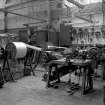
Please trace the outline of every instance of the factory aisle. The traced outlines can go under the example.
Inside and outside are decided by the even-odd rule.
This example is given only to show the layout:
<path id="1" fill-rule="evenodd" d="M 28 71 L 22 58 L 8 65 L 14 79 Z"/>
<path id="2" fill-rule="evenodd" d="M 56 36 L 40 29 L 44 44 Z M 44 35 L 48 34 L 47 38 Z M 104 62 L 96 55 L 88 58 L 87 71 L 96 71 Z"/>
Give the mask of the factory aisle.
<path id="1" fill-rule="evenodd" d="M 64 88 L 62 87 L 66 85 L 63 85 L 61 86 L 57 89 L 50 88 L 46 88 L 46 86 L 45 82 L 41 81 L 41 79 L 40 77 L 36 77 L 30 76 L 31 77 L 26 77 L 19 80 L 15 83 L 11 83 L 9 82 L 5 84 L 3 89 L 0 89 L 0 105 L 103 105 L 103 101 L 102 88 L 104 82 L 100 81 L 101 80 L 95 81 L 94 89 L 96 90 L 92 93 L 88 94 L 84 96 L 83 97 L 79 91 L 72 95 L 71 95 L 66 91 L 66 87 Z"/>

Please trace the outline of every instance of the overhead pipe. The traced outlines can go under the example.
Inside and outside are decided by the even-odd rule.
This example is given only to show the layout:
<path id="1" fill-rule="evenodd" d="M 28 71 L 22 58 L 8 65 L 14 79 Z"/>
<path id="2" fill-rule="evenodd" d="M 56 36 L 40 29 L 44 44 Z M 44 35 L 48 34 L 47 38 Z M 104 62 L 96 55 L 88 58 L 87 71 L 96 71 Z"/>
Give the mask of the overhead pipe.
<path id="1" fill-rule="evenodd" d="M 26 25 L 35 24 L 39 24 L 46 23 L 48 21 L 43 22 L 45 21 L 41 22 L 37 22 L 31 23 L 22 24 L 26 26 Z"/>
<path id="2" fill-rule="evenodd" d="M 83 5 L 78 2 L 74 0 L 66 0 L 69 2 L 77 6 L 82 9 L 84 8 L 84 5 Z"/>

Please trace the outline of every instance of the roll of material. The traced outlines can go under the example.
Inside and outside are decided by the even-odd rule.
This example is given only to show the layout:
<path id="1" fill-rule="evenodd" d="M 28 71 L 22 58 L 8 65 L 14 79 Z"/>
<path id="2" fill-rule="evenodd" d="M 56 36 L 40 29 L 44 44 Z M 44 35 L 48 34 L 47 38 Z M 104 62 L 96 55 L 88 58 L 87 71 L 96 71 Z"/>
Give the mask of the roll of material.
<path id="1" fill-rule="evenodd" d="M 25 43 L 21 42 L 11 42 L 13 43 L 8 43 L 5 49 L 9 55 L 10 56 L 12 57 L 10 58 L 22 58 L 26 56 L 27 52 L 27 47 Z"/>

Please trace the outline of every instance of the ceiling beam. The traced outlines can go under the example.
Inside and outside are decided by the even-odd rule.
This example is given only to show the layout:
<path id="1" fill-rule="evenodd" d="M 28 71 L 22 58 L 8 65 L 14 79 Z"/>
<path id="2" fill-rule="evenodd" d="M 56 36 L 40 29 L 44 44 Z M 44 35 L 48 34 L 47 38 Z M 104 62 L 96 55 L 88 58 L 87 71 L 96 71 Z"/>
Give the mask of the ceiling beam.
<path id="1" fill-rule="evenodd" d="M 29 0 L 25 2 L 16 3 L 16 4 L 13 3 L 9 4 L 5 4 L 5 8 L 9 9 L 10 8 L 22 5 L 27 4 L 31 2 L 42 1 L 47 1 L 45 0 Z M 77 6 L 82 9 L 84 8 L 84 5 L 83 5 L 78 2 L 74 0 L 66 0 L 69 2 Z M 49 0 L 52 1 L 54 0 Z"/>
<path id="2" fill-rule="evenodd" d="M 65 8 L 71 8 L 71 7 L 65 4 L 63 4 L 67 7 Z"/>
<path id="3" fill-rule="evenodd" d="M 94 22 L 90 19 L 86 18 L 76 15 L 74 16 L 85 21 L 90 22 L 88 23 L 92 23 Z"/>
<path id="4" fill-rule="evenodd" d="M 84 8 L 84 5 L 83 5 L 78 2 L 74 0 L 66 0 L 69 2 L 77 6 L 82 9 Z"/>
<path id="5" fill-rule="evenodd" d="M 41 19 L 37 17 L 33 17 L 21 14 L 19 14 L 14 12 L 8 11 L 10 10 L 0 9 L 0 11 L 6 13 L 4 12 L 16 15 L 23 17 L 29 18 L 32 19 L 41 21 L 45 21 L 46 22 L 48 20 Z"/>
<path id="6" fill-rule="evenodd" d="M 29 0 L 25 2 L 15 3 L 5 4 L 5 8 L 7 9 L 11 9 L 10 8 L 22 5 L 27 4 L 31 2 L 34 2 L 39 0 Z"/>

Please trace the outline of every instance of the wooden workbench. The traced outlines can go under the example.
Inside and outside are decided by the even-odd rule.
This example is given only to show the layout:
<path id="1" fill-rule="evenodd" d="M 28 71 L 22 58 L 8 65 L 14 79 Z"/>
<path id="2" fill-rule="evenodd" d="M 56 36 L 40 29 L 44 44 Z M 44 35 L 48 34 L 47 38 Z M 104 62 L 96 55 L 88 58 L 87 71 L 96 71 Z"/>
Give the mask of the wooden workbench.
<path id="1" fill-rule="evenodd" d="M 92 72 L 91 64 L 91 60 L 84 60 L 74 59 L 70 59 L 69 63 L 68 61 L 67 63 L 66 58 L 64 58 L 57 60 L 53 60 L 50 62 L 49 63 L 49 68 L 48 79 L 47 86 L 49 87 L 51 81 L 50 80 L 51 70 L 52 70 L 51 66 L 52 64 L 55 65 L 53 64 L 65 66 L 65 65 L 68 66 L 66 65 L 71 66 L 71 65 L 74 66 L 78 66 L 80 69 L 83 68 L 82 77 L 82 89 L 81 90 L 82 94 L 84 94 L 88 92 L 89 89 L 90 91 L 93 87 Z"/>

